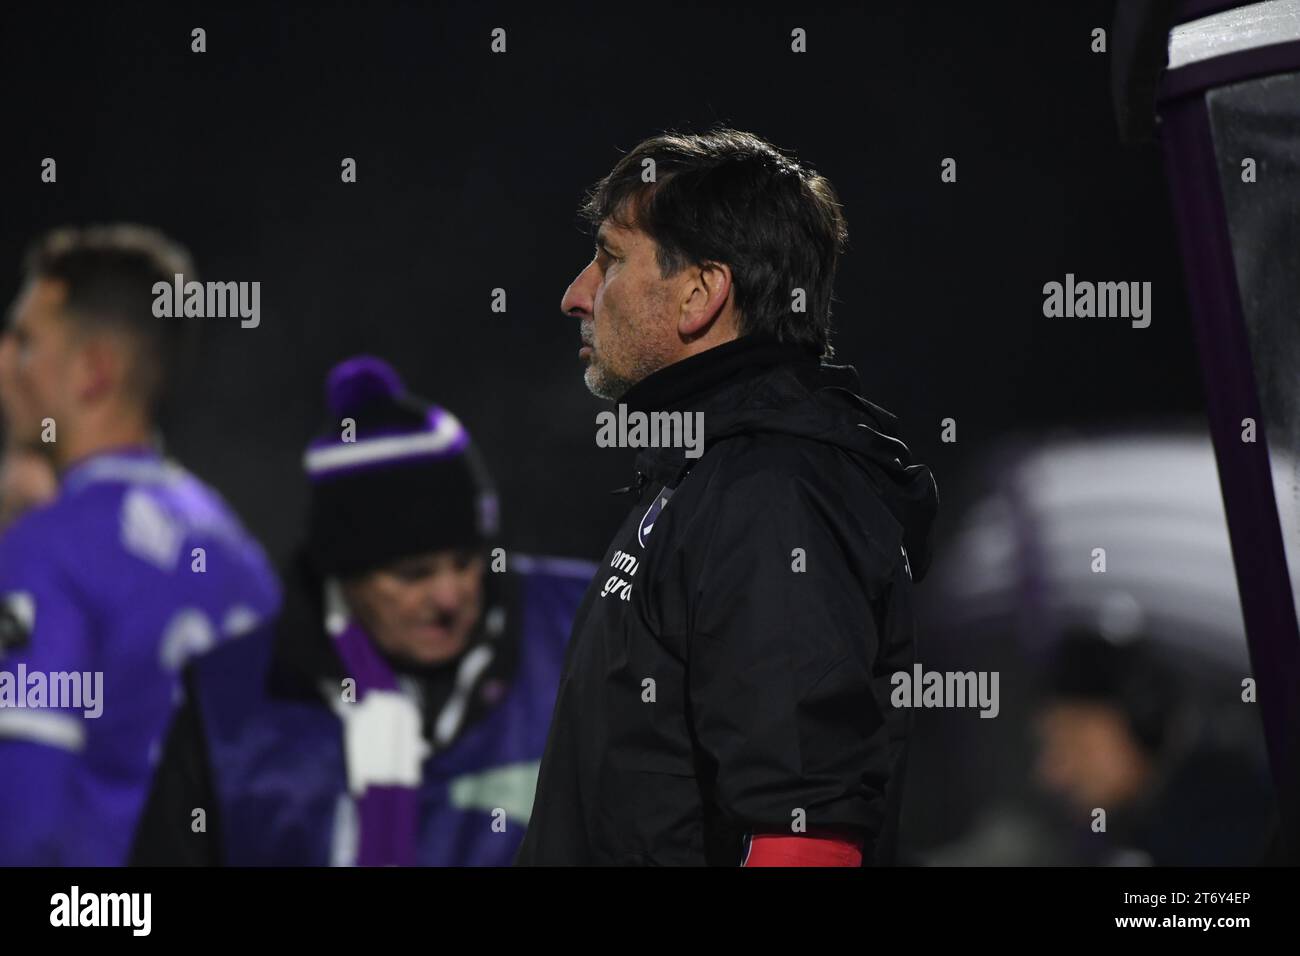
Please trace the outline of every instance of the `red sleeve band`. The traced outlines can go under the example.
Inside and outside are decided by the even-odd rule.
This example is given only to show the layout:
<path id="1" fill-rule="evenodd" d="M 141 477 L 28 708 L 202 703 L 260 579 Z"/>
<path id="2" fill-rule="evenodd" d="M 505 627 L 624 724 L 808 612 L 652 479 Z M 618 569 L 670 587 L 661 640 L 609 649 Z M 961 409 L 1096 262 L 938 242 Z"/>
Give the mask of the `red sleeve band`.
<path id="1" fill-rule="evenodd" d="M 861 839 L 844 832 L 834 831 L 820 831 L 806 834 L 754 834 L 751 839 L 749 851 L 742 866 L 749 867 L 860 867 L 862 863 Z"/>

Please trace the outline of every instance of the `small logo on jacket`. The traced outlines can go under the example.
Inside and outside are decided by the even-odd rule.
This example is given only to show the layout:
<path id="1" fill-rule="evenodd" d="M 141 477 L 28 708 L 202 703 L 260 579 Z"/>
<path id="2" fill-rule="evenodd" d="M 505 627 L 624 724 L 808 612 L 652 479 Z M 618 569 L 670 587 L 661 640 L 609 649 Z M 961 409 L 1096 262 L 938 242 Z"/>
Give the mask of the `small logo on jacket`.
<path id="1" fill-rule="evenodd" d="M 674 490 L 664 487 L 656 496 L 643 517 L 638 527 L 638 542 L 642 548 L 646 548 L 646 542 Z"/>

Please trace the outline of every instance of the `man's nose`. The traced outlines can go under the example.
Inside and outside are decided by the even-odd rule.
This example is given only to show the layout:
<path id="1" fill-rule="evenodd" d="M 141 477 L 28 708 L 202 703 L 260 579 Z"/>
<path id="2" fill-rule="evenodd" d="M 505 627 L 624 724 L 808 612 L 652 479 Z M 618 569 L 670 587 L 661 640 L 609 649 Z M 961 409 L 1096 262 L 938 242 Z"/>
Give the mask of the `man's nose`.
<path id="1" fill-rule="evenodd" d="M 429 606 L 441 613 L 453 612 L 458 609 L 461 603 L 463 590 L 455 574 L 444 573 L 435 575 L 430 579 L 425 594 L 425 598 Z"/>
<path id="2" fill-rule="evenodd" d="M 573 281 L 566 290 L 561 303 L 561 310 L 565 315 L 582 319 L 590 317 L 594 314 L 594 297 L 599 284 L 599 272 L 594 259 Z"/>

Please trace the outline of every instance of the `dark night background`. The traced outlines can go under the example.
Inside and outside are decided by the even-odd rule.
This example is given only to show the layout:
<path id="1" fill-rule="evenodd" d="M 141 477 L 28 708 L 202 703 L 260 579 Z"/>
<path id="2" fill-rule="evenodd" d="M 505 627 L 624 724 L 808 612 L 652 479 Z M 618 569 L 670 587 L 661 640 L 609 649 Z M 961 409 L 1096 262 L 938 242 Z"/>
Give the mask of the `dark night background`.
<path id="1" fill-rule="evenodd" d="M 518 549 L 594 558 L 602 551 L 624 505 L 605 491 L 629 481 L 631 452 L 596 448 L 594 416 L 603 407 L 582 385 L 576 323 L 558 313 L 561 292 L 591 254 L 575 211 L 585 189 L 641 138 L 668 128 L 695 132 L 721 122 L 757 132 L 827 175 L 841 193 L 851 231 L 837 286 L 837 357 L 861 371 L 864 395 L 898 415 L 915 454 L 934 468 L 950 524 L 968 466 L 1005 436 L 1199 418 L 1203 404 L 1157 148 L 1120 146 L 1110 108 L 1108 56 L 1089 52 L 1091 28 L 1111 25 L 1111 3 L 1061 4 L 950 4 L 800 5 L 765 13 L 745 5 L 528 11 L 483 3 L 284 7 L 6 8 L 0 42 L 6 110 L 0 295 L 13 299 L 21 250 L 43 230 L 61 224 L 129 219 L 159 226 L 191 246 L 204 279 L 262 281 L 262 326 L 243 330 L 236 319 L 206 321 L 199 364 L 169 429 L 171 451 L 221 490 L 278 559 L 294 544 L 304 512 L 300 449 L 323 420 L 322 376 L 341 357 L 364 351 L 392 359 L 414 390 L 456 411 L 482 446 L 501 490 L 507 542 Z M 1079 279 L 1151 280 L 1155 319 L 1141 331 L 1121 319 L 1044 319 L 1041 286 L 1072 271 Z M 508 53 L 489 53 L 490 30 L 507 28 Z M 807 29 L 809 53 L 789 52 L 791 28 Z M 39 182 L 44 156 L 58 160 L 58 184 Z M 340 183 L 342 157 L 358 160 L 358 183 Z M 190 53 L 190 29 L 206 28 L 208 53 Z M 957 158 L 958 183 L 940 182 L 940 160 Z M 508 313 L 490 312 L 491 289 L 507 289 Z M 942 418 L 957 419 L 957 444 L 940 442 Z"/>
<path id="2" fill-rule="evenodd" d="M 569 9 L 516 8 L 492 3 L 254 5 L 180 4 L 110 9 L 57 5 L 0 11 L 0 74 L 6 134 L 0 153 L 0 298 L 13 300 L 23 248 L 54 226 L 125 220 L 158 226 L 194 251 L 202 279 L 261 282 L 261 327 L 242 330 L 238 318 L 204 320 L 199 361 L 168 426 L 171 453 L 220 490 L 277 561 L 289 556 L 307 514 L 301 450 L 324 422 L 323 376 L 339 359 L 365 351 L 391 360 L 414 391 L 455 411 L 477 440 L 500 488 L 505 542 L 512 549 L 598 560 L 628 503 L 606 492 L 631 482 L 633 451 L 596 447 L 595 415 L 607 406 L 584 389 L 576 320 L 560 315 L 560 296 L 593 252 L 576 212 L 586 189 L 641 139 L 669 129 L 690 132 L 725 124 L 757 133 L 829 177 L 843 201 L 851 235 L 836 287 L 837 361 L 857 366 L 866 397 L 896 414 L 916 458 L 932 466 L 940 492 L 939 548 L 957 527 L 967 502 L 1008 455 L 1076 435 L 1205 431 L 1205 405 L 1159 147 L 1121 145 L 1111 105 L 1112 1 L 1058 3 L 635 4 Z M 921 714 L 908 786 L 913 833 L 929 844 L 961 836 L 985 791 L 1026 789 L 979 719 Z M 1127 319 L 1044 318 L 1042 286 L 1072 272 L 1079 280 L 1151 282 L 1152 325 L 1134 330 Z M 923 627 L 917 648 L 930 664 L 1015 670 L 1023 647 L 962 631 L 949 647 Z M 1028 753 L 1027 695 L 1008 678 L 1006 736 Z M 917 591 L 921 614 L 946 605 L 932 577 Z M 1090 52 L 1093 28 L 1109 30 L 1111 53 Z M 39 181 L 44 156 L 58 160 L 58 184 Z M 192 28 L 207 29 L 207 53 L 190 53 Z M 340 182 L 342 158 L 356 158 L 358 183 Z M 792 28 L 807 30 L 808 53 L 790 52 Z M 508 53 L 489 51 L 493 28 L 507 30 Z M 957 183 L 940 182 L 943 158 L 957 159 Z M 493 288 L 506 289 L 508 312 L 490 311 Z M 941 442 L 942 419 L 957 420 L 957 443 Z M 1151 543 L 1165 559 L 1182 539 Z"/>

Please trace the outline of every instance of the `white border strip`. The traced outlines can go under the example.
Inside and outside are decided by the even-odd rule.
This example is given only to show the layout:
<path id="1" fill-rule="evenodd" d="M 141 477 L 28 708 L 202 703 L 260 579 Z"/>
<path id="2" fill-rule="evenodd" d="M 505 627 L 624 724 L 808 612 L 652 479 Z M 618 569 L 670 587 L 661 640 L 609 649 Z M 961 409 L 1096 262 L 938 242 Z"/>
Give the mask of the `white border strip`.
<path id="1" fill-rule="evenodd" d="M 412 434 L 367 439 L 306 451 L 304 462 L 308 474 L 316 475 L 348 467 L 439 452 L 447 449 L 460 439 L 464 431 L 458 420 L 448 413 L 444 413 L 434 430 Z"/>
<path id="2" fill-rule="evenodd" d="M 175 463 L 167 460 L 132 459 L 113 457 L 106 457 L 88 462 L 72 473 L 68 483 L 77 489 L 86 484 L 115 481 L 132 484 L 145 484 L 168 483 L 176 481 L 185 476 L 184 469 Z"/>
<path id="3" fill-rule="evenodd" d="M 1168 46 L 1168 69 L 1175 69 L 1206 60 L 1238 52 L 1300 39 L 1300 0 L 1268 0 L 1183 23 L 1170 32 Z"/>

